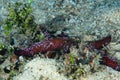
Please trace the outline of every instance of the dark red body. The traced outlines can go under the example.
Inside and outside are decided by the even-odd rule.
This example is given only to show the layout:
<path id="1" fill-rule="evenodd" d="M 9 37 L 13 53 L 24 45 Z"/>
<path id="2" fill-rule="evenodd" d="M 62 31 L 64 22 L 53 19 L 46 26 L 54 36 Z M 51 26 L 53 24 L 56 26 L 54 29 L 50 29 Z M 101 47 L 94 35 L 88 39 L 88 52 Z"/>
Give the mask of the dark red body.
<path id="1" fill-rule="evenodd" d="M 62 49 L 66 52 L 68 53 L 69 51 L 69 49 L 72 43 L 71 42 L 68 38 L 50 38 L 52 39 L 43 40 L 45 41 L 38 42 L 34 44 L 28 48 L 25 48 L 20 50 L 16 50 L 15 53 L 17 55 L 30 56 L 32 56 L 39 52 L 45 53 L 49 51 L 53 51 Z"/>
<path id="2" fill-rule="evenodd" d="M 102 49 L 104 47 L 102 46 L 106 46 L 110 43 L 111 39 L 111 36 L 110 35 L 100 40 L 89 42 L 88 47 L 94 49 Z"/>
<path id="3" fill-rule="evenodd" d="M 35 55 L 36 54 L 40 52 L 43 53 L 47 53 L 45 52 L 52 51 L 61 50 L 61 49 L 65 51 L 67 53 L 71 52 L 70 51 L 69 48 L 73 45 L 75 41 L 72 40 L 68 38 L 59 37 L 57 38 L 52 38 L 39 42 L 38 42 L 34 44 L 28 48 L 24 48 L 19 50 L 15 50 L 15 54 L 18 55 L 26 56 L 26 57 Z M 103 52 L 103 55 L 101 55 L 102 57 L 100 63 L 108 66 L 118 71 L 120 71 L 120 66 L 116 61 L 109 57 L 107 55 L 106 51 L 102 51 L 101 48 L 102 50 L 103 46 L 107 46 L 110 42 L 111 41 L 111 37 L 110 35 L 100 40 L 90 42 L 87 46 L 89 47 L 87 48 L 100 50 Z"/>
<path id="4" fill-rule="evenodd" d="M 103 48 L 103 46 L 107 46 L 110 42 L 111 40 L 111 36 L 109 35 L 100 40 L 94 41 L 89 42 L 87 46 L 90 50 L 94 50 L 95 49 L 99 50 L 98 52 L 100 53 L 102 58 L 101 59 L 100 63 L 110 67 L 118 71 L 120 71 L 120 66 L 116 61 L 109 57 L 108 58 L 108 54 L 106 50 L 102 51 L 104 50 L 100 50 Z"/>
<path id="5" fill-rule="evenodd" d="M 106 65 L 118 71 L 120 71 L 120 65 L 114 60 L 107 56 L 103 56 L 105 57 L 102 57 L 101 61 L 101 65 L 102 64 Z"/>

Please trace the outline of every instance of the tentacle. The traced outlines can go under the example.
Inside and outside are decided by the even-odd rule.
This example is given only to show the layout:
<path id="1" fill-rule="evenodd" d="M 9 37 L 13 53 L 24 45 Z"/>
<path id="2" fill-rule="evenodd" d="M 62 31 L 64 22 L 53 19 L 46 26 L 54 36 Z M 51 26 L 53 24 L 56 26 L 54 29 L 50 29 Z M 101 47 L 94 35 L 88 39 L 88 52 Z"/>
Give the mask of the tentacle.
<path id="1" fill-rule="evenodd" d="M 111 35 L 109 35 L 104 38 L 100 40 L 89 42 L 87 46 L 89 49 L 95 49 L 99 50 L 103 48 L 103 46 L 106 46 L 110 43 L 111 39 Z"/>
<path id="2" fill-rule="evenodd" d="M 110 67 L 118 71 L 120 71 L 120 64 L 119 66 L 118 62 L 107 56 L 106 56 L 102 57 L 102 58 L 100 62 L 100 64 L 102 64 Z"/>

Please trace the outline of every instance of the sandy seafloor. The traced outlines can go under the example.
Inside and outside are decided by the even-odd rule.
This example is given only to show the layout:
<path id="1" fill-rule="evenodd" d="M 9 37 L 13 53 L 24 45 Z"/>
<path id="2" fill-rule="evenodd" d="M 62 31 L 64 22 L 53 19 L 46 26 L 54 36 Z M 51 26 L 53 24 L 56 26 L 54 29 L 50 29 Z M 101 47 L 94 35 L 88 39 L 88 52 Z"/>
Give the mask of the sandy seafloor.
<path id="1" fill-rule="evenodd" d="M 115 43 L 120 41 L 120 0 L 33 0 L 32 7 L 34 11 L 33 12 L 33 13 L 35 17 L 35 21 L 37 24 L 41 24 L 47 22 L 45 21 L 49 21 L 59 15 L 63 15 L 67 16 L 65 21 L 64 24 L 60 24 L 60 28 L 59 26 L 54 26 L 55 28 L 58 32 L 61 30 L 61 26 L 65 26 L 68 30 L 64 31 L 71 36 L 79 36 L 83 38 L 84 40 L 84 41 L 97 39 L 97 37 L 103 37 L 109 34 L 113 35 L 112 36 L 112 42 Z M 22 74 L 19 75 L 14 77 L 13 80 L 39 80 L 41 75 L 44 77 L 49 77 L 45 79 L 42 80 L 70 80 L 68 79 L 62 75 L 58 74 L 56 71 L 57 67 L 56 66 L 56 62 L 53 60 L 45 60 L 37 58 L 26 64 L 25 69 Z M 96 72 L 92 74 L 90 74 L 85 77 L 80 77 L 80 80 L 120 80 L 120 72 L 114 70 L 108 67 L 107 66 L 104 70 Z M 4 7 L 6 3 L 11 2 L 18 1 L 16 0 L 0 0 L 0 19 L 1 23 L 6 17 L 5 16 L 7 13 L 6 9 Z M 112 48 L 117 48 L 115 49 L 119 50 L 117 53 L 117 58 L 120 59 L 120 44 L 119 42 L 118 46 Z M 88 35 L 90 35 L 95 36 L 91 39 L 89 39 Z M 5 40 L 0 40 L 0 44 L 3 41 Z M 32 70 L 28 69 L 28 67 L 32 68 Z M 27 0 L 20 0 L 23 1 L 27 2 Z M 44 65 L 45 66 L 40 66 L 40 65 Z M 1 36 L 0 39 L 2 39 Z M 38 69 L 40 68 L 41 70 Z M 47 66 L 47 70 L 46 68 Z"/>

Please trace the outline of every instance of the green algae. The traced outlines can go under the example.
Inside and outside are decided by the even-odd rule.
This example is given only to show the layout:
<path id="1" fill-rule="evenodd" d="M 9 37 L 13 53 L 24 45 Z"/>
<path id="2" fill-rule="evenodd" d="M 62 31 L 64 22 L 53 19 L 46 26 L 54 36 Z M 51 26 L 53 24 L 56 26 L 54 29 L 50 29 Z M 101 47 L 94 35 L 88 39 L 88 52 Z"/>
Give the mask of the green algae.
<path id="1" fill-rule="evenodd" d="M 69 60 L 71 64 L 75 64 L 75 59 L 73 55 L 71 54 L 69 54 Z"/>
<path id="2" fill-rule="evenodd" d="M 22 33 L 26 33 L 26 30 L 29 29 L 33 30 L 35 28 L 34 17 L 32 14 L 32 10 L 33 11 L 31 7 L 31 3 L 32 1 L 28 3 L 24 3 L 24 4 L 21 2 L 16 2 L 13 4 L 9 4 L 7 7 L 9 13 L 6 20 L 5 19 L 5 23 L 4 30 L 5 28 L 5 33 L 8 37 L 8 35 L 13 28 L 16 29 L 20 30 L 17 32 Z"/>

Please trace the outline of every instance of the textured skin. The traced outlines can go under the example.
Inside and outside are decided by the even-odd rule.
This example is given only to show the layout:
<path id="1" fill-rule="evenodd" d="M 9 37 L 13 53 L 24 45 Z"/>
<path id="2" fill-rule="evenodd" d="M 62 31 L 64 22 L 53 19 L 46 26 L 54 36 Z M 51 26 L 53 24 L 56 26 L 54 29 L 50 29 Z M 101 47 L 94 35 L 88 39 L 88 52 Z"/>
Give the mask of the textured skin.
<path id="1" fill-rule="evenodd" d="M 120 66 L 116 61 L 111 58 L 107 56 L 103 56 L 105 57 L 102 57 L 101 61 L 102 60 L 100 63 L 108 66 L 118 71 L 120 71 Z"/>
<path id="2" fill-rule="evenodd" d="M 88 47 L 88 48 L 93 49 L 102 49 L 104 45 L 105 46 L 106 46 L 110 43 L 111 39 L 111 36 L 109 35 L 100 40 L 89 42 Z"/>
<path id="3" fill-rule="evenodd" d="M 101 55 L 102 59 L 101 57 L 100 63 L 104 65 L 108 66 L 118 71 L 120 71 L 120 66 L 118 62 L 114 59 L 113 58 L 108 56 L 108 54 L 107 50 L 102 50 L 103 46 L 107 46 L 111 41 L 111 35 L 109 35 L 101 39 L 96 41 L 92 41 L 88 43 L 87 48 L 88 46 L 89 50 L 94 50 L 94 49 L 98 50 L 98 51 Z"/>
<path id="4" fill-rule="evenodd" d="M 43 40 L 45 41 L 38 42 L 34 44 L 28 48 L 24 48 L 20 50 L 15 50 L 14 54 L 15 53 L 17 55 L 27 56 L 31 56 L 35 55 L 35 54 L 40 52 L 45 53 L 49 51 L 54 51 L 62 49 L 67 53 L 71 52 L 70 51 L 69 49 L 72 43 L 68 38 L 50 38 L 52 39 Z"/>

